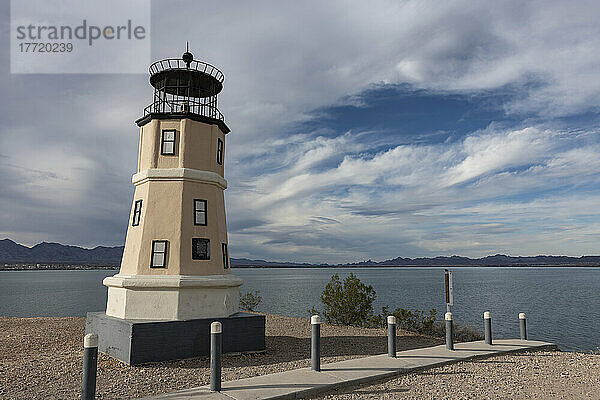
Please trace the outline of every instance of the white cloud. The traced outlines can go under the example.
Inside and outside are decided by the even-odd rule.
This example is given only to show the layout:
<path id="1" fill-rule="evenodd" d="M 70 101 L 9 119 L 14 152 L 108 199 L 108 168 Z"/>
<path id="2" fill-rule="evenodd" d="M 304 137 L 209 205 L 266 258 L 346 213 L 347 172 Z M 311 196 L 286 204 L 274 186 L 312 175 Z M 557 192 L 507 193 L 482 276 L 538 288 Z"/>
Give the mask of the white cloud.
<path id="1" fill-rule="evenodd" d="M 346 135 L 333 139 L 317 138 L 310 142 L 293 145 L 286 155 L 288 168 L 259 175 L 243 196 L 244 210 L 262 223 L 232 233 L 232 245 L 243 247 L 249 237 L 260 243 L 261 251 L 282 259 L 321 261 L 325 253 L 328 260 L 338 262 L 375 257 L 381 259 L 403 255 L 458 254 L 480 256 L 499 251 L 523 254 L 540 252 L 578 254 L 600 238 L 600 230 L 585 228 L 586 234 L 573 234 L 570 240 L 546 241 L 550 237 L 559 238 L 565 221 L 571 220 L 578 229 L 587 226 L 590 209 L 577 206 L 600 200 L 600 192 L 594 189 L 600 181 L 600 145 L 590 145 L 587 136 L 537 127 L 529 127 L 519 130 L 500 131 L 492 129 L 476 132 L 457 142 L 427 145 L 399 146 L 371 155 L 364 153 L 368 148 L 357 148 L 352 136 Z M 319 154 L 335 161 L 338 157 L 333 147 L 347 155 L 326 169 L 298 168 L 307 165 L 304 155 Z M 234 217 L 241 206 L 240 197 L 233 194 L 227 198 Z M 588 186 L 592 192 L 568 195 L 570 187 Z M 337 224 L 321 224 L 320 216 L 336 220 Z M 345 251 L 337 251 L 342 243 Z"/>
<path id="2" fill-rule="evenodd" d="M 558 144 L 552 140 L 553 133 L 530 127 L 505 134 L 493 135 L 475 135 L 467 137 L 463 142 L 462 151 L 465 157 L 459 164 L 451 167 L 446 175 L 448 179 L 448 184 L 451 185 L 467 181 L 476 178 L 493 171 L 513 166 L 520 166 L 534 163 L 547 157 L 550 150 Z"/>

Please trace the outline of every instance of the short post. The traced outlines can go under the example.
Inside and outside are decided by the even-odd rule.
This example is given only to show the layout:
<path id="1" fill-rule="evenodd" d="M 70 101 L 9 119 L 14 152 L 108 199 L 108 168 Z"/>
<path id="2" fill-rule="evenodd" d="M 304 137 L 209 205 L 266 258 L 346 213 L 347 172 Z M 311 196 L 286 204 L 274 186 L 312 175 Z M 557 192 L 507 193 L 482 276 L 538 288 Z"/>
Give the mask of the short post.
<path id="1" fill-rule="evenodd" d="M 519 313 L 520 329 L 520 336 L 521 340 L 527 340 L 526 320 L 526 316 L 525 313 Z"/>
<path id="2" fill-rule="evenodd" d="M 94 400 L 96 391 L 97 364 L 98 352 L 98 335 L 93 333 L 85 334 L 84 341 L 83 370 L 81 392 L 81 400 Z"/>
<path id="3" fill-rule="evenodd" d="M 311 369 L 315 371 L 320 371 L 320 329 L 321 319 L 319 315 L 313 315 L 311 318 Z"/>
<path id="4" fill-rule="evenodd" d="M 210 390 L 219 392 L 221 389 L 221 369 L 222 347 L 222 324 L 217 321 L 212 323 L 211 324 L 211 336 L 210 359 Z"/>
<path id="5" fill-rule="evenodd" d="M 388 329 L 388 356 L 395 358 L 396 356 L 396 317 L 392 315 L 387 317 Z"/>
<path id="6" fill-rule="evenodd" d="M 491 318 L 491 314 L 489 311 L 485 311 L 487 312 L 484 312 L 484 325 L 485 343 L 488 345 L 492 345 L 492 337 Z"/>
<path id="7" fill-rule="evenodd" d="M 449 350 L 454 350 L 453 335 L 453 324 L 452 313 L 448 311 L 445 315 L 446 331 L 446 348 Z"/>

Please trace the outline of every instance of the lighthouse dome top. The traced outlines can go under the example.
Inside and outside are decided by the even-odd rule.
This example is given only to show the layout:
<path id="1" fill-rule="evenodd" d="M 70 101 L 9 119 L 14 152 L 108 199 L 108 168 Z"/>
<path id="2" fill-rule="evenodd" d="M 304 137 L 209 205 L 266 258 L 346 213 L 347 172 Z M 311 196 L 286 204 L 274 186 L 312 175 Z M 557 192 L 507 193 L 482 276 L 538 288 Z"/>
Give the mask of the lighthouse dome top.
<path id="1" fill-rule="evenodd" d="M 223 88 L 224 75 L 219 69 L 212 65 L 203 61 L 195 60 L 190 52 L 186 51 L 181 58 L 170 58 L 157 61 L 150 65 L 149 69 L 150 75 L 150 83 L 158 90 L 172 95 L 196 98 L 202 98 L 211 97 L 217 95 Z"/>
<path id="2" fill-rule="evenodd" d="M 153 119 L 162 119 L 185 118 L 212 124 L 217 124 L 225 134 L 230 131 L 225 123 L 223 114 L 218 109 L 217 98 L 223 87 L 224 75 L 219 69 L 208 63 L 194 59 L 194 55 L 187 50 L 180 58 L 170 58 L 157 61 L 151 64 L 149 68 L 150 76 L 150 84 L 155 88 L 152 102 L 144 108 L 143 116 L 135 122 L 141 127 Z"/>

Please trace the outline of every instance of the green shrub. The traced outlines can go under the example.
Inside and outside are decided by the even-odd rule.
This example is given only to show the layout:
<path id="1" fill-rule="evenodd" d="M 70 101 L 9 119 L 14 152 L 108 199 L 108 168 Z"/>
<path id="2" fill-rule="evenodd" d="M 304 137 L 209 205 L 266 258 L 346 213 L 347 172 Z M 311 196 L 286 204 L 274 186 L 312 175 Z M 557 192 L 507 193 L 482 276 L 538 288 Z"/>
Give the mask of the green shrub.
<path id="1" fill-rule="evenodd" d="M 373 315 L 373 309 L 372 305 L 376 297 L 376 293 L 372 286 L 363 284 L 352 272 L 342 283 L 338 274 L 333 275 L 330 281 L 326 286 L 321 296 L 321 300 L 324 308 L 323 315 L 328 322 L 335 324 L 362 326 L 367 326 L 371 316 Z"/>
<path id="2" fill-rule="evenodd" d="M 254 312 L 262 300 L 262 296 L 260 296 L 260 291 L 255 291 L 254 293 L 250 292 L 246 292 L 243 296 L 240 296 L 239 304 L 241 309 L 247 311 Z"/>
<path id="3" fill-rule="evenodd" d="M 405 330 L 438 337 L 445 337 L 445 322 L 437 320 L 437 309 L 432 309 L 427 312 L 420 310 L 410 310 L 402 308 L 395 308 L 392 312 L 387 305 L 383 307 L 380 314 L 374 314 L 372 305 L 376 298 L 376 293 L 371 285 L 365 285 L 352 273 L 341 282 L 338 274 L 333 275 L 330 281 L 326 286 L 321 296 L 321 301 L 323 305 L 323 316 L 328 323 L 364 327 L 387 327 L 387 316 L 394 315 L 397 321 L 397 326 Z M 479 340 L 483 339 L 482 334 L 474 327 L 460 325 L 454 323 L 454 338 L 457 342 Z M 313 306 L 309 313 L 318 314 L 318 310 Z"/>

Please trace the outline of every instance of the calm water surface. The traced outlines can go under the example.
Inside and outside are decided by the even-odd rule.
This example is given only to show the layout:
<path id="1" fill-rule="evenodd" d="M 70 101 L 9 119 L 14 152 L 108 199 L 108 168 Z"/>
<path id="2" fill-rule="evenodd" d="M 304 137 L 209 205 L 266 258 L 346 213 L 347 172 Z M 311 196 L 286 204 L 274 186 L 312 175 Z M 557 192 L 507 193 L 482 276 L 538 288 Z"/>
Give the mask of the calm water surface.
<path id="1" fill-rule="evenodd" d="M 482 313 L 487 310 L 491 311 L 495 337 L 519 337 L 517 313 L 527 312 L 529 338 L 555 342 L 565 351 L 587 351 L 600 347 L 600 268 L 451 268 L 454 272 L 454 306 L 452 310 L 456 321 L 482 327 Z M 300 268 L 234 269 L 234 274 L 245 280 L 241 292 L 259 290 L 263 298 L 259 311 L 307 318 L 311 306 L 320 307 L 320 294 L 332 275 L 337 272 L 342 278 L 352 272 L 364 282 L 373 286 L 377 293 L 376 312 L 384 305 L 423 309 L 437 308 L 440 319 L 445 311 L 443 284 L 443 268 L 326 268 L 304 269 Z M 87 311 L 104 311 L 106 302 L 106 289 L 101 282 L 104 277 L 115 274 L 117 271 L 1 271 L 0 276 L 0 316 L 84 316 Z"/>

